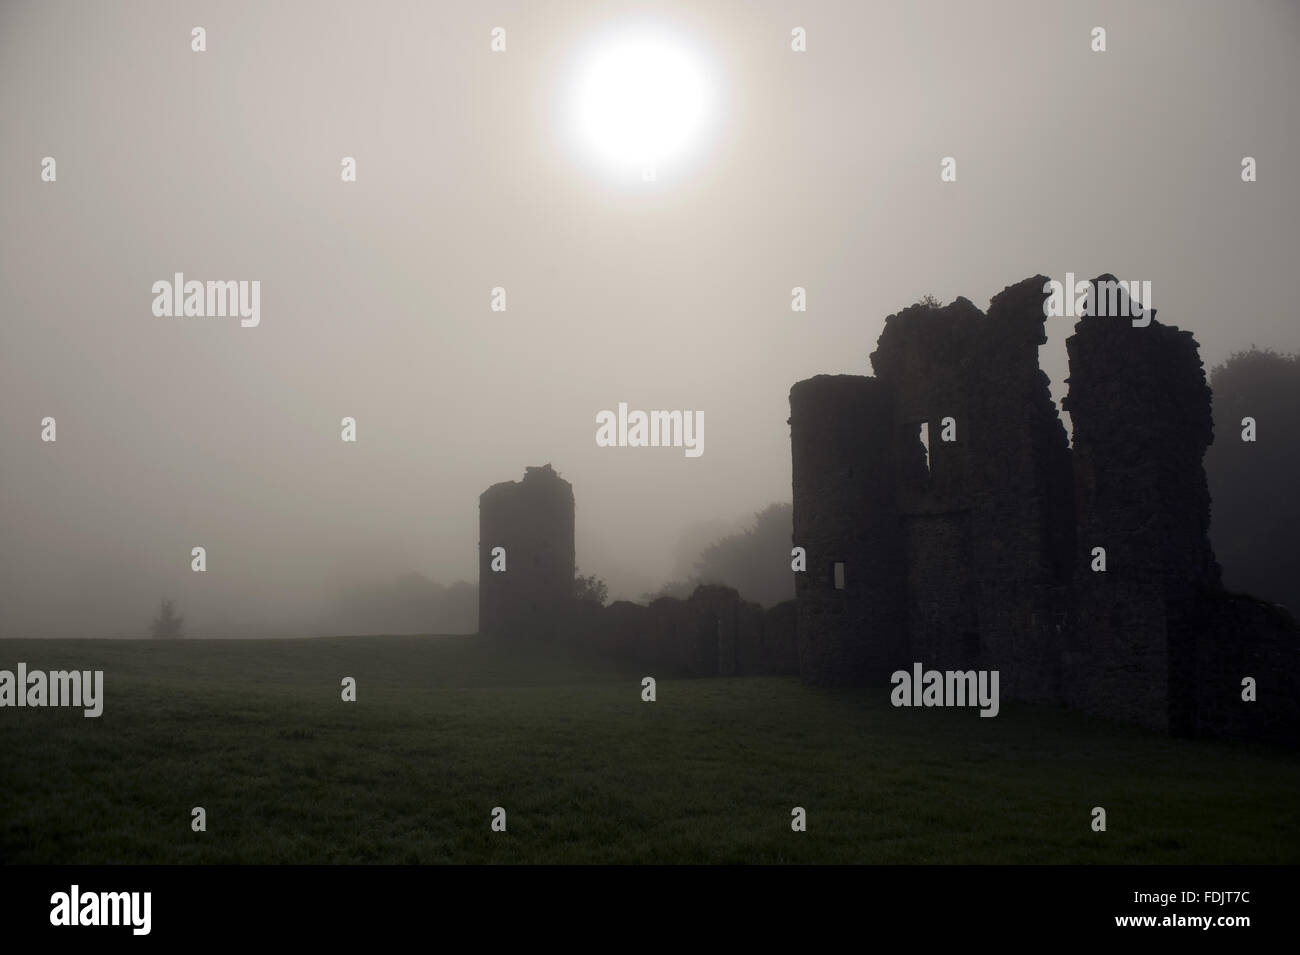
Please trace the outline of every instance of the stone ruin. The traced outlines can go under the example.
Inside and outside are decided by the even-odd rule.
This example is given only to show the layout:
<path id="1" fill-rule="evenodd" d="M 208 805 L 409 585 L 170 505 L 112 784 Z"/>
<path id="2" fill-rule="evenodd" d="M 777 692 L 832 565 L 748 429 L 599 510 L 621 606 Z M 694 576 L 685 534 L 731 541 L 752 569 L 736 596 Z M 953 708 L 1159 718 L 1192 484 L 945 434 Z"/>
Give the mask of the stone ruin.
<path id="1" fill-rule="evenodd" d="M 479 586 L 479 633 L 490 637 L 552 639 L 561 633 L 571 610 L 575 581 L 574 504 L 573 488 L 548 465 L 527 468 L 523 481 L 496 483 L 480 495 Z M 504 548 L 504 572 L 493 571 L 494 550 Z"/>
<path id="2" fill-rule="evenodd" d="M 733 588 L 703 584 L 686 600 L 661 598 L 646 606 L 620 600 L 607 607 L 575 599 L 574 498 L 572 487 L 549 466 L 527 468 L 523 481 L 495 484 L 480 496 L 479 633 L 492 638 L 542 640 L 557 638 L 595 652 L 645 664 L 661 674 L 699 676 L 797 672 L 793 600 L 768 610 L 742 599 Z M 493 549 L 505 548 L 505 572 L 492 571 Z"/>
<path id="3" fill-rule="evenodd" d="M 495 484 L 480 497 L 480 633 L 507 639 L 560 639 L 676 675 L 799 674 L 807 684 L 890 687 L 890 675 L 917 662 L 937 670 L 998 670 L 1003 698 L 1068 707 L 1178 735 L 1264 739 L 1294 746 L 1300 741 L 1300 629 L 1279 607 L 1223 590 L 1208 535 L 1211 504 L 1202 459 L 1213 438 L 1209 390 L 1193 335 L 1151 319 L 1144 327 L 1112 314 L 1081 318 L 1067 342 L 1072 448 L 1037 359 L 1044 332 L 1047 278 L 1038 275 L 1001 291 L 984 313 L 963 297 L 944 307 L 916 305 L 888 317 L 871 360 L 875 376 L 823 375 L 799 382 L 790 389 L 794 544 L 806 549 L 807 572 L 796 573 L 796 599 L 766 610 L 727 587 L 702 586 L 687 600 L 661 598 L 646 606 L 620 600 L 605 608 L 575 599 L 574 490 L 549 466 L 527 468 L 523 481 Z M 495 547 L 505 548 L 507 571 L 492 572 Z M 1242 680 L 1255 679 L 1257 701 L 1242 700 Z M 1105 571 L 1094 570 L 1096 548 L 1105 548 Z"/>
<path id="4" fill-rule="evenodd" d="M 1036 355 L 1043 342 L 1047 278 L 1038 275 L 1003 290 L 984 313 L 963 297 L 944 307 L 916 305 L 888 317 L 871 360 L 875 376 L 823 375 L 796 383 L 790 392 L 795 544 L 807 550 L 807 572 L 796 574 L 797 640 L 801 678 L 808 684 L 889 686 L 890 673 L 918 662 L 939 670 L 997 669 L 1005 698 L 1066 706 L 1176 734 L 1251 737 L 1295 744 L 1300 736 L 1300 636 L 1293 621 L 1271 605 L 1220 590 L 1220 574 L 1208 538 L 1210 501 L 1202 458 L 1213 438 L 1209 389 L 1192 334 L 1153 320 L 1144 328 L 1113 314 L 1084 316 L 1067 342 L 1072 449 Z M 1241 699 L 1245 676 L 1257 681 L 1257 702 Z M 1105 572 L 1092 570 L 1098 546 L 1105 549 Z"/>
<path id="5" fill-rule="evenodd" d="M 656 668 L 656 672 L 685 676 L 719 676 L 797 674 L 798 670 L 794 601 L 787 601 L 767 609 L 741 598 L 733 587 L 704 583 L 685 600 L 668 597 L 657 598 L 647 606 L 621 600 L 602 608 L 589 604 L 579 609 L 574 628 L 575 638 L 586 648 Z"/>

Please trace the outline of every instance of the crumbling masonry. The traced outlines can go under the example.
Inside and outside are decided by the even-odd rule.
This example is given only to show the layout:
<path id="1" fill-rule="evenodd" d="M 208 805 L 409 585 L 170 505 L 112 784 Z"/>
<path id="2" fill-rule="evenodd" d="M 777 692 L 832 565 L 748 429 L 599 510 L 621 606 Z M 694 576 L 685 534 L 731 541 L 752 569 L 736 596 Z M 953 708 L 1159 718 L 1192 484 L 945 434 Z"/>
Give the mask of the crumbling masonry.
<path id="1" fill-rule="evenodd" d="M 741 598 L 734 588 L 703 584 L 686 600 L 659 598 L 647 606 L 621 601 L 607 607 L 575 598 L 574 497 L 572 486 L 548 466 L 527 468 L 523 482 L 496 483 L 480 496 L 480 634 L 493 638 L 539 640 L 557 639 L 588 650 L 646 664 L 662 675 L 709 676 L 797 672 L 793 600 L 767 610 Z"/>
<path id="2" fill-rule="evenodd" d="M 944 308 L 918 304 L 888 318 L 871 361 L 876 376 L 820 376 L 796 383 L 790 393 L 795 543 L 807 552 L 807 572 L 795 575 L 800 674 L 807 683 L 888 686 L 890 673 L 920 660 L 928 669 L 999 669 L 1003 695 L 1030 702 L 1055 703 L 1181 735 L 1245 736 L 1297 743 L 1300 644 L 1294 623 L 1266 603 L 1223 593 L 1208 536 L 1210 500 L 1201 457 L 1213 439 L 1209 390 L 1192 334 L 1156 322 L 1136 327 L 1129 317 L 1091 315 L 1080 320 L 1067 344 L 1070 370 L 1067 409 L 1075 431 L 1072 450 L 1036 357 L 1044 336 L 1046 277 L 1037 276 L 1005 289 L 991 301 L 987 316 L 963 297 Z M 1242 679 L 1256 680 L 1259 700 L 1242 701 Z"/>
<path id="3" fill-rule="evenodd" d="M 550 639 L 561 633 L 571 608 L 575 577 L 574 498 L 572 486 L 549 466 L 527 467 L 523 481 L 497 483 L 480 495 L 479 586 L 479 632 L 485 635 L 508 638 L 526 635 L 534 639 Z"/>

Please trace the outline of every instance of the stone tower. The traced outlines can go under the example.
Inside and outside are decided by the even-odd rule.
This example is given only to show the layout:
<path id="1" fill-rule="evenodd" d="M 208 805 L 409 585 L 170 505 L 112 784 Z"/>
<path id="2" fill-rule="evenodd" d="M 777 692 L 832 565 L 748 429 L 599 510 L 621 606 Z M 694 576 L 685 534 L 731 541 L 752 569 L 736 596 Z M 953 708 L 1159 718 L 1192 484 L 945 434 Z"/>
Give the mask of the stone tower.
<path id="1" fill-rule="evenodd" d="M 847 375 L 823 375 L 796 383 L 790 392 L 793 487 L 793 544 L 806 549 L 808 571 L 796 574 L 797 634 L 801 678 L 814 685 L 852 685 L 887 679 L 888 673 L 906 661 L 905 581 L 902 543 L 895 505 L 891 391 L 875 378 Z"/>
<path id="2" fill-rule="evenodd" d="M 1077 593 L 1080 634 L 1079 659 L 1067 675 L 1067 701 L 1083 709 L 1167 731 L 1184 732 L 1194 706 L 1193 656 L 1200 592 L 1219 587 L 1220 575 L 1209 541 L 1210 498 L 1202 459 L 1212 439 L 1211 395 L 1192 333 L 1151 320 L 1148 327 L 1134 327 L 1129 317 L 1093 315 L 1080 320 L 1067 344 L 1070 366 L 1069 393 L 1064 405 L 1073 418 L 1078 527 Z M 1092 572 L 1093 548 L 1105 548 L 1106 572 Z"/>
<path id="3" fill-rule="evenodd" d="M 573 488 L 548 465 L 528 468 L 522 481 L 497 483 L 480 495 L 479 633 L 495 637 L 550 639 L 561 632 L 573 604 L 575 571 L 574 502 Z M 505 571 L 492 570 L 494 548 L 504 548 Z"/>

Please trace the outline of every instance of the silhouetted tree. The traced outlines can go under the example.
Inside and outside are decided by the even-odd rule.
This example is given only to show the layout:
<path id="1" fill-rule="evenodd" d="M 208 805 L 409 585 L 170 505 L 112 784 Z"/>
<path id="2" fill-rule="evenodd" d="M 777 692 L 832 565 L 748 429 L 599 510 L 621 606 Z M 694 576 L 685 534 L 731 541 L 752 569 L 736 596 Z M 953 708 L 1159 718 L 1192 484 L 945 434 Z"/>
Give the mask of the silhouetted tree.
<path id="1" fill-rule="evenodd" d="M 1288 607 L 1293 613 L 1300 609 L 1300 463 L 1300 356 L 1253 348 L 1235 354 L 1211 372 L 1215 437 L 1204 459 L 1212 500 L 1211 536 L 1227 590 L 1242 591 Z M 1243 440 L 1243 418 L 1254 418 L 1256 432 L 1254 442 Z"/>
<path id="2" fill-rule="evenodd" d="M 608 589 L 606 584 L 603 580 L 599 580 L 595 575 L 583 576 L 576 570 L 574 593 L 577 600 L 585 602 L 591 602 L 602 606 L 608 601 Z"/>
<path id="3" fill-rule="evenodd" d="M 161 603 L 159 615 L 151 622 L 151 633 L 154 639 L 182 639 L 184 635 L 183 630 L 183 617 L 175 613 L 173 602 L 165 598 Z"/>
<path id="4" fill-rule="evenodd" d="M 927 293 L 919 300 L 918 304 L 928 306 L 932 308 L 937 308 L 942 307 L 942 302 L 934 295 Z"/>
<path id="5" fill-rule="evenodd" d="M 707 584 L 723 584 L 734 588 L 745 598 L 768 607 L 794 597 L 794 579 L 790 564 L 792 529 L 792 504 L 774 503 L 755 514 L 754 526 L 742 533 L 724 537 L 706 548 L 696 566 L 695 582 Z"/>

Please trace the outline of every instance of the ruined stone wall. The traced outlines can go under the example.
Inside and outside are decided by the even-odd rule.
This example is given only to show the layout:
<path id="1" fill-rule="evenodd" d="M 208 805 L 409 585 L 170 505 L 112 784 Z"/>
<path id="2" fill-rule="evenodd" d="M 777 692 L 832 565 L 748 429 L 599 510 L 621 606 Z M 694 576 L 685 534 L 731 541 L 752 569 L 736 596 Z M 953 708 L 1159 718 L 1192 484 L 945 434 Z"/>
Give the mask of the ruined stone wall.
<path id="1" fill-rule="evenodd" d="M 771 664 L 765 652 L 765 612 L 760 605 L 741 599 L 735 588 L 719 585 L 700 585 L 686 602 L 695 612 L 715 620 L 717 637 L 717 674 L 725 676 L 770 672 Z"/>
<path id="2" fill-rule="evenodd" d="M 591 604 L 578 605 L 565 632 L 567 638 L 592 651 L 644 665 L 651 675 L 719 676 L 796 673 L 793 601 L 766 613 L 761 606 L 742 599 L 734 588 L 716 585 L 700 585 L 689 599 L 660 598 L 645 606 L 620 600 L 604 608 Z"/>
<path id="3" fill-rule="evenodd" d="M 1190 735 L 1263 740 L 1293 747 L 1300 745 L 1300 629 L 1294 619 L 1274 605 L 1247 596 L 1203 591 L 1198 599 L 1196 636 L 1192 680 L 1196 689 Z M 1255 680 L 1255 701 L 1243 701 L 1243 678 Z"/>
<path id="4" fill-rule="evenodd" d="M 1300 629 L 1290 617 L 1261 601 L 1224 593 L 1208 535 L 1210 498 L 1202 460 L 1213 438 L 1209 390 L 1192 334 L 1154 321 L 1135 327 L 1130 317 L 1084 317 L 1068 341 L 1072 451 L 1036 357 L 1044 336 L 1045 277 L 1036 275 L 995 295 L 986 316 L 963 298 L 946 307 L 915 306 L 888 318 L 872 360 L 877 376 L 816 376 L 790 389 L 794 544 L 806 549 L 807 570 L 796 574 L 796 599 L 765 612 L 726 586 L 702 586 L 686 601 L 664 598 L 649 604 L 577 605 L 574 599 L 573 492 L 549 467 L 528 469 L 523 482 L 494 485 L 480 499 L 480 628 L 485 634 L 564 635 L 588 647 L 645 665 L 649 674 L 704 676 L 797 672 L 809 684 L 886 684 L 890 673 L 918 661 L 933 669 L 997 669 L 1005 698 L 1056 703 L 1178 734 L 1252 738 L 1300 746 Z M 489 571 L 493 546 L 507 547 L 507 573 Z M 1243 676 L 1257 681 L 1257 701 L 1241 700 Z M 1105 572 L 1093 572 L 1094 547 L 1105 547 Z M 956 441 L 943 441 L 946 416 L 954 419 Z M 929 454 L 917 434 L 922 421 L 929 426 Z"/>
<path id="5" fill-rule="evenodd" d="M 668 598 L 660 598 L 641 610 L 642 621 L 638 629 L 639 644 L 633 649 L 637 659 L 654 668 L 671 674 L 706 677 L 719 675 L 720 650 L 723 624 L 712 608 L 705 603 L 695 603 Z"/>
<path id="6" fill-rule="evenodd" d="M 973 478 L 979 488 L 973 528 L 981 545 L 978 579 L 983 667 L 1000 670 L 1003 691 L 1013 698 L 1039 703 L 1060 700 L 1060 652 L 1070 613 L 1067 589 L 1072 575 L 1075 540 L 1073 475 L 1068 438 L 1051 395 L 1049 378 L 1038 366 L 1038 348 L 1046 342 L 1044 309 L 1046 277 L 1038 275 L 1004 289 L 990 301 L 986 330 L 972 368 L 978 381 L 972 439 L 984 452 L 976 456 Z"/>
<path id="7" fill-rule="evenodd" d="M 807 550 L 807 571 L 795 574 L 798 611 L 797 634 L 801 678 L 810 685 L 859 684 L 883 678 L 905 661 L 907 641 L 904 556 L 896 506 L 892 398 L 889 388 L 877 379 L 855 376 L 819 376 L 795 384 L 790 392 L 793 495 L 793 543 Z M 843 589 L 836 589 L 835 564 L 843 563 Z"/>
<path id="8" fill-rule="evenodd" d="M 528 468 L 522 482 L 503 482 L 492 486 L 480 496 L 479 587 L 479 633 L 496 636 L 548 639 L 560 634 L 574 602 L 575 555 L 574 532 L 574 497 L 571 485 L 548 466 Z M 506 572 L 492 572 L 492 549 L 503 546 L 506 551 Z"/>
<path id="9" fill-rule="evenodd" d="M 893 398 L 887 430 L 896 480 L 895 507 L 900 518 L 906 566 L 906 609 L 911 658 L 940 668 L 958 668 L 977 663 L 979 625 L 973 544 L 970 416 L 971 384 L 966 370 L 983 316 L 968 300 L 961 298 L 943 308 L 915 306 L 888 317 L 871 361 L 877 377 Z M 958 441 L 941 442 L 942 418 L 955 415 Z M 927 424 L 929 454 L 920 438 L 920 424 Z"/>
<path id="10" fill-rule="evenodd" d="M 1009 287 L 993 299 L 987 317 L 964 297 L 941 309 L 918 305 L 889 317 L 871 360 L 878 377 L 893 389 L 899 477 L 898 508 L 903 521 L 906 554 L 909 631 L 915 659 L 940 668 L 1000 669 L 1003 692 L 1020 699 L 1046 701 L 1059 698 L 1059 648 L 1066 609 L 1060 594 L 1069 572 L 1073 530 L 1072 489 L 1068 442 L 1051 396 L 1047 377 L 1038 366 L 1037 349 L 1044 341 L 1044 277 L 1038 276 Z M 929 432 L 929 468 L 916 431 L 926 421 Z M 945 427 L 953 431 L 955 440 L 944 441 Z"/>
<path id="11" fill-rule="evenodd" d="M 1036 357 L 1044 336 L 1045 276 L 1011 285 L 992 300 L 987 316 L 961 297 L 947 307 L 914 306 L 888 318 L 871 361 L 877 377 L 823 376 L 798 383 L 790 393 L 796 544 L 808 547 L 809 571 L 796 577 L 796 624 L 801 674 L 810 683 L 860 682 L 881 675 L 871 666 L 902 655 L 940 669 L 998 669 L 1008 698 L 1065 705 L 1179 734 L 1244 736 L 1296 743 L 1300 732 L 1300 643 L 1294 622 L 1258 601 L 1223 594 L 1208 534 L 1210 500 L 1202 459 L 1211 440 L 1210 395 L 1193 336 L 1155 321 L 1135 326 L 1130 316 L 1084 318 L 1069 341 L 1069 409 L 1076 433 L 1072 451 Z M 1247 675 L 1270 687 L 1269 705 L 1241 701 L 1241 679 Z M 848 570 L 845 590 L 834 589 L 828 567 L 842 559 Z M 1093 573 L 1093 547 L 1106 548 L 1106 571 Z M 945 418 L 952 418 L 957 440 L 944 442 Z M 929 426 L 928 454 L 918 435 L 922 421 Z"/>
<path id="12" fill-rule="evenodd" d="M 799 674 L 798 639 L 798 601 L 791 599 L 775 605 L 764 612 L 762 643 L 762 664 L 759 672 L 773 674 Z"/>
<path id="13" fill-rule="evenodd" d="M 1070 365 L 1069 394 L 1065 402 L 1074 426 L 1077 546 L 1075 588 L 1078 650 L 1065 677 L 1067 702 L 1082 709 L 1167 731 L 1191 732 L 1195 725 L 1197 633 L 1202 624 L 1197 608 L 1197 591 L 1219 587 L 1219 571 L 1208 538 L 1210 500 L 1202 459 L 1213 437 L 1208 387 L 1193 335 L 1151 319 L 1147 327 L 1135 327 L 1129 317 L 1089 316 L 1078 322 L 1067 344 Z M 1095 547 L 1105 548 L 1106 572 L 1091 571 Z"/>

